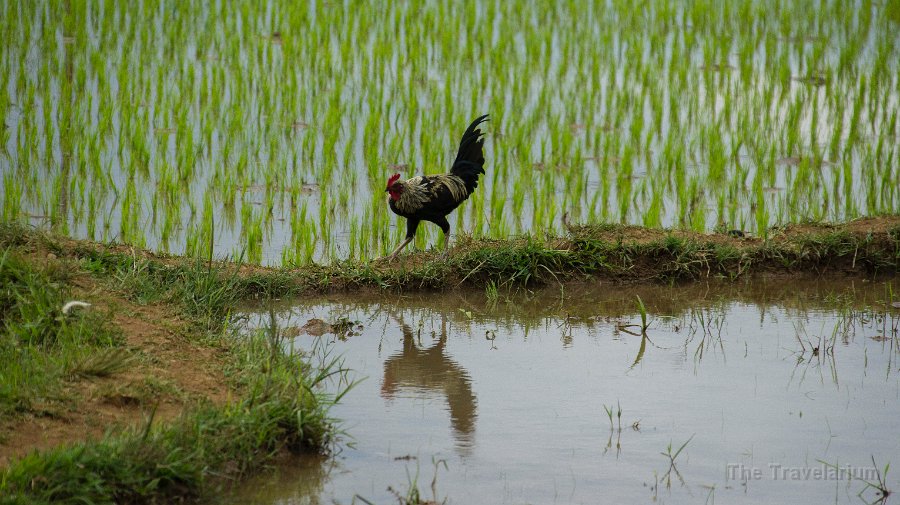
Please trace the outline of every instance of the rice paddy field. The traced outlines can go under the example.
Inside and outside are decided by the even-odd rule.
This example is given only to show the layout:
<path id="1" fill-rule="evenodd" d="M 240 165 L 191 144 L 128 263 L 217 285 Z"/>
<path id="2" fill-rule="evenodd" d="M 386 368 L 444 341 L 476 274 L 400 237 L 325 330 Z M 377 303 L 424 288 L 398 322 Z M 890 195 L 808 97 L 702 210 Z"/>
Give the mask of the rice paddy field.
<path id="1" fill-rule="evenodd" d="M 472 118 L 488 112 L 487 171 L 475 195 L 450 218 L 454 230 L 491 238 L 562 233 L 564 212 L 572 222 L 604 222 L 705 231 L 739 229 L 764 237 L 774 225 L 805 221 L 839 221 L 900 211 L 900 51 L 900 4 L 896 1 L 647 1 L 638 6 L 631 2 L 367 2 L 217 1 L 0 1 L 0 219 L 43 226 L 77 238 L 120 241 L 160 252 L 233 258 L 274 266 L 382 255 L 399 242 L 405 228 L 387 208 L 384 187 L 388 176 L 446 172 L 462 132 Z M 437 227 L 421 227 L 415 245 L 428 248 L 439 236 Z"/>

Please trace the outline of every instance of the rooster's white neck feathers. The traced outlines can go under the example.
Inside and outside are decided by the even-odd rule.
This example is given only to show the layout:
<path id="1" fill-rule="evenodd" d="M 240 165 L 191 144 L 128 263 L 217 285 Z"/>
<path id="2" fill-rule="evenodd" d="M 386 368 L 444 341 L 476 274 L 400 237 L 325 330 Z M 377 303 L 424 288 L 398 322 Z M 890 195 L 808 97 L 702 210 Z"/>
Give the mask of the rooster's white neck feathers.
<path id="1" fill-rule="evenodd" d="M 417 176 L 407 180 L 403 184 L 404 188 L 399 197 L 394 203 L 395 207 L 403 213 L 414 213 L 423 207 L 434 196 L 441 186 L 446 187 L 455 201 L 461 202 L 468 197 L 464 181 L 458 176 L 447 174 L 439 174 L 428 176 Z"/>

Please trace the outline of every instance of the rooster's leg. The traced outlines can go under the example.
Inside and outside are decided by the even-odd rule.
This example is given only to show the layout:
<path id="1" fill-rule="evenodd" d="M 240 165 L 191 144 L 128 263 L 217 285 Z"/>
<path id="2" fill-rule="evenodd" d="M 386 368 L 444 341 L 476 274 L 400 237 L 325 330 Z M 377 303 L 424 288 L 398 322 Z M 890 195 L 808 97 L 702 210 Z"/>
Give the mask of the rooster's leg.
<path id="1" fill-rule="evenodd" d="M 440 256 L 444 260 L 449 259 L 451 236 L 449 232 L 444 234 L 444 244 L 443 249 Z"/>
<path id="2" fill-rule="evenodd" d="M 440 219 L 435 221 L 441 228 L 443 232 L 444 236 L 444 243 L 443 250 L 441 255 L 443 259 L 449 258 L 449 254 L 451 238 L 449 222 L 444 217 Z"/>
<path id="3" fill-rule="evenodd" d="M 404 241 L 387 256 L 383 259 L 390 261 L 394 260 L 401 250 L 410 243 L 413 239 L 413 237 L 407 237 Z"/>
<path id="4" fill-rule="evenodd" d="M 408 245 L 415 237 L 415 233 L 420 221 L 417 219 L 413 219 L 407 218 L 407 234 L 405 240 L 387 256 L 380 259 L 384 259 L 390 261 L 394 260 L 402 249 Z"/>

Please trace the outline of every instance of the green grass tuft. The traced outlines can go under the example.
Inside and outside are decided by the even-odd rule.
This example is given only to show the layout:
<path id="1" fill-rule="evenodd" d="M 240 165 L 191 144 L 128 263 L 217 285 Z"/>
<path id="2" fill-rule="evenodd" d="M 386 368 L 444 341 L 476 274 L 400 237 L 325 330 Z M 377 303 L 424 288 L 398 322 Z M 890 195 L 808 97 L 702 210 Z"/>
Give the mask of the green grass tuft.
<path id="1" fill-rule="evenodd" d="M 327 411 L 335 398 L 319 392 L 314 385 L 324 377 L 342 373 L 337 360 L 316 374 L 299 355 L 284 353 L 280 346 L 275 353 L 267 334 L 261 333 L 233 342 L 232 353 L 236 356 L 235 369 L 247 392 L 244 398 L 224 407 L 203 406 L 184 414 L 171 424 L 157 425 L 148 420 L 144 427 L 97 441 L 32 454 L 15 462 L 0 475 L 0 504 L 37 503 L 166 503 L 214 494 L 218 484 L 255 472 L 282 451 L 325 451 L 335 433 Z"/>
<path id="2" fill-rule="evenodd" d="M 0 253 L 0 327 L 2 331 L 0 338 L 0 413 L 22 412 L 28 410 L 36 399 L 57 393 L 60 378 L 80 368 L 78 362 L 84 356 L 120 345 L 121 337 L 111 323 L 109 314 L 91 310 L 77 310 L 67 314 L 62 314 L 62 306 L 71 299 L 66 283 L 69 274 L 66 269 L 49 266 L 42 268 L 22 259 L 16 252 L 7 249 Z"/>

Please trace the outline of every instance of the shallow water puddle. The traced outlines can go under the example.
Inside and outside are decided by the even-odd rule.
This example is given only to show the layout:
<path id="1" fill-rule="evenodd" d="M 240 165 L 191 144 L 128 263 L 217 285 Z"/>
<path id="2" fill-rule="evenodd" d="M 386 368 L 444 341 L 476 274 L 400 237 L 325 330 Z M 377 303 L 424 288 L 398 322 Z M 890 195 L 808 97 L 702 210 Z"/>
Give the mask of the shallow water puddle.
<path id="1" fill-rule="evenodd" d="M 273 309 L 278 326 L 297 348 L 312 349 L 326 341 L 328 352 L 341 354 L 359 383 L 333 411 L 348 435 L 334 459 L 313 459 L 256 480 L 234 497 L 240 503 L 367 503 L 395 503 L 415 485 L 424 498 L 451 503 L 690 503 L 719 501 L 730 503 L 860 503 L 861 480 L 847 479 L 847 472 L 874 482 L 873 459 L 879 468 L 900 463 L 900 439 L 896 431 L 900 410 L 900 351 L 897 331 L 900 310 L 890 307 L 890 284 L 843 279 L 835 282 L 757 281 L 747 284 L 701 284 L 673 287 L 600 286 L 513 294 L 464 293 L 317 299 L 278 303 Z M 246 313 L 249 328 L 269 326 L 269 307 Z M 643 338 L 640 326 L 636 295 L 646 304 L 650 324 Z M 900 492 L 899 471 L 887 474 L 887 487 Z M 327 322 L 339 322 L 333 332 L 314 337 Z M 878 498 L 874 488 L 861 494 L 868 501 Z"/>

